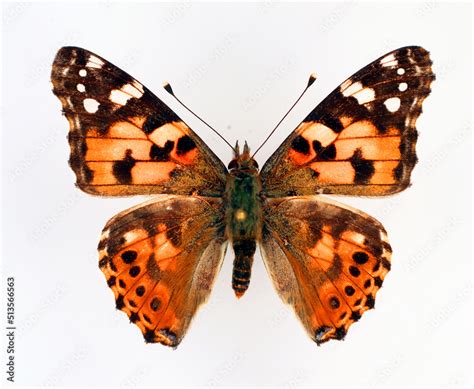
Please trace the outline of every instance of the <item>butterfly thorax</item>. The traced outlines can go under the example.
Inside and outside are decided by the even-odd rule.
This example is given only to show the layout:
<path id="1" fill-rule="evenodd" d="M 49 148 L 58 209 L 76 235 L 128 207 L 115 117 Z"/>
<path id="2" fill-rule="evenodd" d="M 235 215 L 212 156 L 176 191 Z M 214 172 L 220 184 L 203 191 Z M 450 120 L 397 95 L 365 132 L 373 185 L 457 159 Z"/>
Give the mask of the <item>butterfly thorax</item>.
<path id="1" fill-rule="evenodd" d="M 244 151 L 241 155 L 237 146 L 234 159 L 229 164 L 229 173 L 227 174 L 226 191 L 226 209 L 227 237 L 231 241 L 235 255 L 233 270 L 232 286 L 237 297 L 241 297 L 247 289 L 250 281 L 252 263 L 254 254 L 256 250 L 256 243 L 261 231 L 261 222 L 262 218 L 260 193 L 261 191 L 261 182 L 256 161 L 250 156 L 247 144 L 245 144 Z"/>

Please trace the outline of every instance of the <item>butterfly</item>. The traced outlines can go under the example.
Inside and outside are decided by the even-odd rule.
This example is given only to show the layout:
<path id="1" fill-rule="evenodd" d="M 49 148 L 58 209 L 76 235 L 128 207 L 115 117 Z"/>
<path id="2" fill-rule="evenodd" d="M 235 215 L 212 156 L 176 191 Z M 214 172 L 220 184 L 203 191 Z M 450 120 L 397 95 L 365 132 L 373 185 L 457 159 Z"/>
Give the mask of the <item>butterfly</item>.
<path id="1" fill-rule="evenodd" d="M 169 107 L 142 84 L 100 56 L 79 47 L 63 47 L 57 52 L 52 69 L 53 92 L 60 100 L 69 125 L 70 165 L 77 178 L 77 186 L 86 193 L 101 196 L 160 195 L 149 201 L 119 213 L 105 224 L 98 246 L 100 268 L 114 294 L 116 308 L 122 310 L 140 329 L 146 341 L 176 347 L 184 337 L 197 310 L 208 298 L 230 240 L 234 254 L 232 287 L 237 297 L 243 296 L 249 286 L 253 260 L 258 242 L 268 272 L 281 299 L 292 307 L 310 337 L 319 345 L 331 339 L 343 340 L 349 328 L 366 311 L 374 307 L 376 295 L 391 267 L 391 249 L 384 227 L 371 216 L 321 195 L 384 196 L 400 192 L 409 186 L 411 173 L 417 161 L 415 147 L 417 139 L 415 124 L 434 79 L 429 53 L 421 47 L 411 46 L 392 51 L 366 66 L 345 81 L 316 106 L 264 164 L 261 171 L 247 144 L 240 150 L 236 144 L 233 158 L 227 168 L 208 146 Z"/>

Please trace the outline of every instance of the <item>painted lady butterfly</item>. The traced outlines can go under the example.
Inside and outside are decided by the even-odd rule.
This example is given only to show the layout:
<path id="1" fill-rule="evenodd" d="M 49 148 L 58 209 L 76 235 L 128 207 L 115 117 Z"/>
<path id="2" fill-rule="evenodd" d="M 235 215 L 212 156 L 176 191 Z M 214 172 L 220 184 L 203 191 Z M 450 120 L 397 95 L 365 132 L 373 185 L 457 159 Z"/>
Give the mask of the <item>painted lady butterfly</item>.
<path id="1" fill-rule="evenodd" d="M 417 135 L 415 124 L 434 78 L 428 51 L 414 46 L 394 50 L 366 66 L 340 85 L 306 117 L 267 161 L 260 172 L 246 143 L 242 153 L 236 145 L 228 169 L 196 134 L 167 106 L 138 81 L 97 55 L 78 47 L 65 47 L 59 50 L 53 64 L 52 83 L 69 123 L 70 165 L 77 177 L 77 187 L 93 195 L 114 196 L 162 194 L 157 198 L 119 213 L 106 224 L 99 243 L 99 266 L 115 296 L 116 305 L 141 329 L 146 341 L 176 347 L 184 336 L 199 306 L 207 300 L 226 251 L 227 241 L 231 241 L 235 255 L 232 282 L 236 297 L 243 296 L 249 285 L 253 258 L 258 242 L 269 273 L 282 300 L 291 305 L 310 336 L 318 345 L 331 339 L 343 339 L 349 327 L 374 306 L 376 294 L 390 268 L 391 249 L 383 226 L 369 215 L 317 195 L 322 194 L 382 196 L 400 192 L 409 185 L 411 172 L 417 161 L 415 150 Z"/>

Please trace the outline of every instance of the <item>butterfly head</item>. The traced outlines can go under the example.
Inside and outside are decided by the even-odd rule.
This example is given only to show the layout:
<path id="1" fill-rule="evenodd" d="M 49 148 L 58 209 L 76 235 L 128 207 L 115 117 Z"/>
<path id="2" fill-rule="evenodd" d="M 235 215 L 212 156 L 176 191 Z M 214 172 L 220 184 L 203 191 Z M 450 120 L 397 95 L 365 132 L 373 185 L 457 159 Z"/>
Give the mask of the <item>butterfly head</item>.
<path id="1" fill-rule="evenodd" d="M 255 159 L 253 159 L 250 153 L 250 149 L 246 141 L 242 153 L 240 153 L 240 148 L 237 140 L 234 150 L 234 158 L 229 162 L 228 168 L 230 171 L 235 170 L 249 170 L 258 171 L 259 166 Z"/>

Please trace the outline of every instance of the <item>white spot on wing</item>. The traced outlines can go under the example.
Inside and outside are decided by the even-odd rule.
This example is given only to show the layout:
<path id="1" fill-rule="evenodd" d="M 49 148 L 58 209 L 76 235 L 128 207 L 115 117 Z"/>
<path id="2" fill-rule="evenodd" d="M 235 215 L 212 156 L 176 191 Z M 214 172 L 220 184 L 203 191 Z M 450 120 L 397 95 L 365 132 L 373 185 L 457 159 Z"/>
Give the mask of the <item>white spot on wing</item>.
<path id="1" fill-rule="evenodd" d="M 120 89 L 124 92 L 127 93 L 132 96 L 136 98 L 141 98 L 143 95 L 143 86 L 137 82 L 135 81 L 134 80 L 134 84 L 126 84 Z M 139 84 L 140 88 L 138 88 L 137 84 L 138 86 Z"/>
<path id="2" fill-rule="evenodd" d="M 391 55 L 388 55 L 381 60 L 380 61 L 380 65 L 384 67 L 393 67 L 398 65 L 398 61 L 396 59 L 394 54 L 389 54 Z"/>
<path id="3" fill-rule="evenodd" d="M 103 231 L 101 235 L 101 239 L 100 240 L 106 239 L 108 238 L 110 234 L 110 230 L 108 229 L 104 231 Z"/>
<path id="4" fill-rule="evenodd" d="M 82 93 L 85 92 L 85 86 L 82 84 L 77 84 L 76 88 L 77 88 L 78 91 Z"/>
<path id="5" fill-rule="evenodd" d="M 408 84 L 406 83 L 400 83 L 398 87 L 399 91 L 401 91 L 402 92 L 407 90 L 408 86 Z"/>
<path id="6" fill-rule="evenodd" d="M 343 83 L 341 84 L 340 89 L 342 91 L 344 90 L 352 84 L 352 80 L 350 79 L 347 80 Z"/>
<path id="7" fill-rule="evenodd" d="M 133 82 L 133 86 L 139 90 L 142 94 L 144 93 L 144 89 L 143 85 L 138 82 L 139 81 L 134 80 Z"/>
<path id="8" fill-rule="evenodd" d="M 359 233 L 354 232 L 351 236 L 352 240 L 356 243 L 360 245 L 364 245 L 365 240 L 365 236 Z"/>
<path id="9" fill-rule="evenodd" d="M 134 82 L 134 84 L 125 84 L 119 91 L 118 89 L 112 90 L 109 97 L 112 102 L 119 105 L 124 106 L 130 98 L 134 97 L 135 98 L 141 98 L 144 93 L 137 89 Z"/>
<path id="10" fill-rule="evenodd" d="M 109 98 L 113 103 L 123 106 L 126 105 L 127 101 L 132 97 L 131 95 L 124 92 L 121 90 L 115 89 L 111 91 Z"/>
<path id="11" fill-rule="evenodd" d="M 395 60 L 395 57 L 393 53 L 391 54 L 390 54 L 384 57 L 380 62 L 380 63 L 384 63 L 389 62 Z"/>
<path id="12" fill-rule="evenodd" d="M 127 244 L 128 243 L 133 242 L 135 239 L 139 237 L 139 233 L 138 235 L 135 231 L 127 231 L 123 236 Z"/>
<path id="13" fill-rule="evenodd" d="M 363 89 L 363 86 L 361 82 L 357 82 L 352 84 L 343 89 L 341 85 L 341 93 L 346 97 L 350 96 L 362 89 Z M 344 82 L 343 86 L 345 84 Z"/>
<path id="14" fill-rule="evenodd" d="M 91 55 L 88 60 L 86 67 L 101 69 L 104 64 L 104 62 L 100 59 L 97 57 L 93 55 Z"/>
<path id="15" fill-rule="evenodd" d="M 85 77 L 87 75 L 87 71 L 85 69 L 81 69 L 79 72 L 79 74 L 81 77 Z"/>
<path id="16" fill-rule="evenodd" d="M 365 88 L 361 90 L 352 95 L 355 99 L 356 98 L 359 104 L 364 104 L 373 101 L 375 98 L 375 93 L 374 89 L 370 88 Z"/>
<path id="17" fill-rule="evenodd" d="M 93 62 L 88 62 L 86 65 L 86 67 L 91 68 L 95 68 L 99 69 L 103 66 L 98 64 L 97 64 Z"/>
<path id="18" fill-rule="evenodd" d="M 396 112 L 400 107 L 401 102 L 400 98 L 396 97 L 391 97 L 393 98 L 386 99 L 384 103 L 388 111 L 392 112 Z"/>
<path id="19" fill-rule="evenodd" d="M 90 113 L 96 113 L 100 104 L 100 103 L 94 99 L 89 98 L 85 98 L 87 99 L 84 99 L 83 104 L 86 111 Z"/>
<path id="20" fill-rule="evenodd" d="M 399 75 L 403 75 L 405 73 L 405 69 L 404 68 L 400 68 L 397 70 L 397 74 Z"/>

